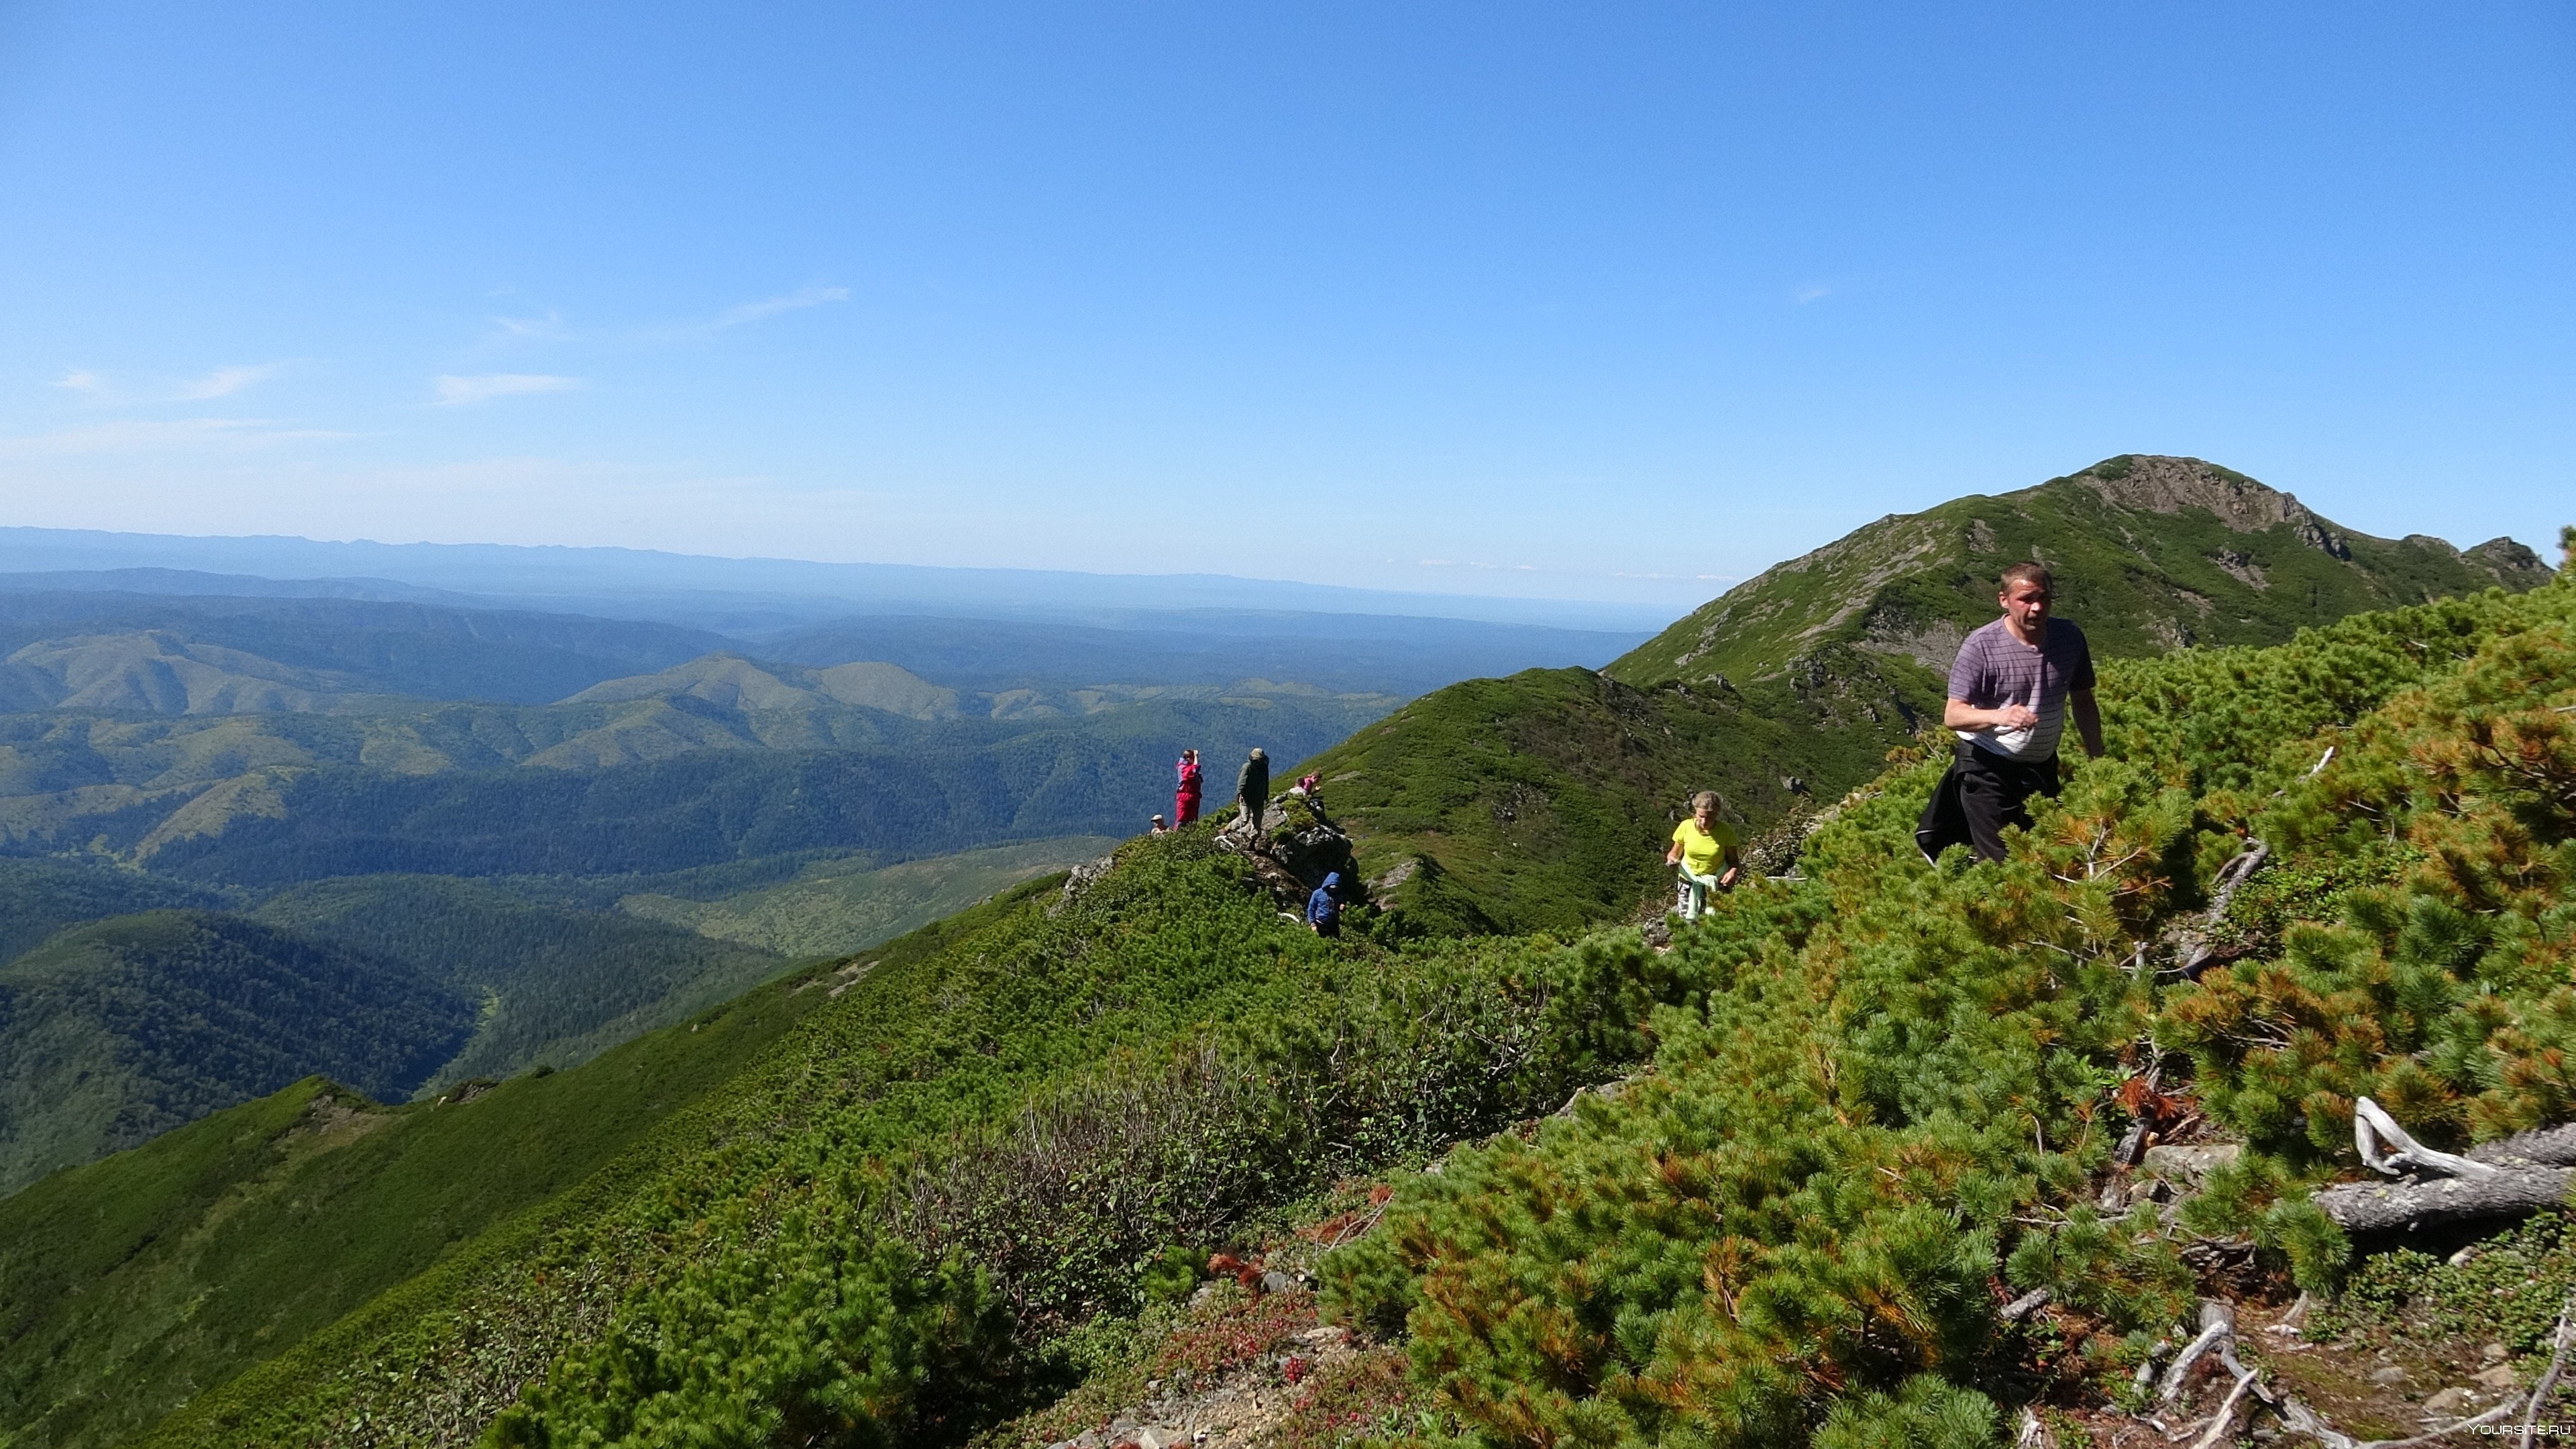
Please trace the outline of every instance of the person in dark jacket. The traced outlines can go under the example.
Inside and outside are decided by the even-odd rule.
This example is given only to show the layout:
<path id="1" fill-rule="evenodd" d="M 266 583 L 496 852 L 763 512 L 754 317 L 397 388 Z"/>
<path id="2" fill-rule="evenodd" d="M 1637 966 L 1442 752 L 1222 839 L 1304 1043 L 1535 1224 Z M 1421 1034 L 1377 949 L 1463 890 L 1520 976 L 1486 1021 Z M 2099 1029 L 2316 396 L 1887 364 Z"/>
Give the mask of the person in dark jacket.
<path id="1" fill-rule="evenodd" d="M 2038 563 L 2017 563 L 2002 571 L 1998 600 L 2003 617 L 1968 634 L 1952 667 L 1943 724 L 1958 734 L 1954 760 L 1918 821 L 1917 841 L 1927 859 L 1935 859 L 1950 844 L 1967 844 L 1980 859 L 2003 860 L 2002 833 L 2008 825 L 2031 826 L 2026 801 L 2035 794 L 2054 798 L 2059 789 L 2058 742 L 2070 718 L 2089 757 L 2104 753 L 2093 664 L 2084 635 L 2072 622 L 2051 617 L 2053 575 Z"/>
<path id="2" fill-rule="evenodd" d="M 1243 812 L 1244 830 L 1248 836 L 1257 836 L 1268 796 L 1269 766 L 1265 750 L 1253 746 L 1240 772 L 1238 783 L 1238 803 Z"/>
<path id="3" fill-rule="evenodd" d="M 1321 937 L 1339 937 L 1341 905 L 1338 897 L 1342 879 L 1337 872 L 1327 874 L 1322 883 L 1311 893 L 1306 908 L 1306 921 L 1312 931 Z"/>
<path id="4" fill-rule="evenodd" d="M 1202 772 L 1197 749 L 1185 749 L 1180 756 L 1177 767 L 1178 777 L 1175 799 L 1175 828 L 1186 827 L 1199 819 L 1203 791 Z"/>

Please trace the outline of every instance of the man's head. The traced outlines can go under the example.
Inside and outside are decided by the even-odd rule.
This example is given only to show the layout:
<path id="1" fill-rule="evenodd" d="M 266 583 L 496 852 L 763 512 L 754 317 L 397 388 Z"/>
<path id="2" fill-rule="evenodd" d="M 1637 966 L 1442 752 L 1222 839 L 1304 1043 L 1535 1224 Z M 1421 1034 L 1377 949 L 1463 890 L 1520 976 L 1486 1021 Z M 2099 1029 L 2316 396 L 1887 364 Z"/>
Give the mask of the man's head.
<path id="1" fill-rule="evenodd" d="M 2054 577 L 2048 567 L 2035 562 L 2021 562 L 2008 567 L 2000 574 L 1998 602 L 2019 631 L 2033 634 L 2044 627 L 2053 599 Z"/>
<path id="2" fill-rule="evenodd" d="M 1249 758 L 1253 760 L 1266 760 L 1266 753 L 1262 747 L 1252 747 L 1249 753 Z"/>

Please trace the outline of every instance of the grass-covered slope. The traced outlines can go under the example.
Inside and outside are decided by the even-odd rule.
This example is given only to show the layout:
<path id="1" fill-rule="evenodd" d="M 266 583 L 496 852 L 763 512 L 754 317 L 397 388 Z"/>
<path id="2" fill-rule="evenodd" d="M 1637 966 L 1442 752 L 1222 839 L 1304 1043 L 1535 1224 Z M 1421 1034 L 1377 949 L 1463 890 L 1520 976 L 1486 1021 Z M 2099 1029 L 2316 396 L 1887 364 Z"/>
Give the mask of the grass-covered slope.
<path id="1" fill-rule="evenodd" d="M 620 897 L 619 908 L 631 915 L 682 927 L 722 941 L 735 942 L 795 957 L 836 955 L 859 951 L 949 915 L 1026 880 L 1082 864 L 1107 854 L 1118 842 L 1106 836 L 1073 836 L 1052 840 L 992 847 L 881 866 L 861 857 L 818 862 L 802 867 L 789 880 L 700 898 L 660 892 L 633 892 Z"/>
<path id="2" fill-rule="evenodd" d="M 1568 668 L 1466 682 L 1427 695 L 1316 757 L 1305 767 L 1321 774 L 1327 807 L 1354 832 L 1359 862 L 1406 931 L 1448 934 L 1574 930 L 1628 914 L 1667 887 L 1661 854 L 1690 789 L 1718 788 L 1740 820 L 1769 822 L 1796 806 L 1800 790 L 1846 787 L 1883 767 L 1885 751 L 1909 736 L 1910 721 L 1834 684 L 1808 692 L 1782 685 L 1634 688 L 1589 670 Z"/>
<path id="3" fill-rule="evenodd" d="M 1741 827 L 1758 832 L 1798 805 L 1789 779 L 1827 800 L 1877 774 L 1887 754 L 1939 715 L 1948 663 L 1967 630 L 1997 618 L 1995 574 L 2012 561 L 2043 556 L 2057 571 L 2061 615 L 2081 623 L 2101 659 L 2148 657 L 2186 645 L 2267 644 L 2356 612 L 2494 588 L 2529 589 L 2550 572 L 2522 546 L 2500 539 L 2463 553 L 2436 539 L 2376 540 L 2318 518 L 2292 497 L 2198 460 L 2126 456 L 2016 494 L 1958 499 L 1922 514 L 1884 519 L 1737 587 L 1610 665 L 1599 682 L 1580 671 L 1529 672 L 1501 681 L 1472 681 L 1427 695 L 1318 758 L 1332 804 L 1353 823 L 1363 866 L 1377 879 L 1423 861 L 1385 893 L 1400 915 L 1430 930 L 1566 928 L 1619 916 L 1662 888 L 1659 854 L 1690 793 L 1711 787 L 1725 794 Z"/>
<path id="4" fill-rule="evenodd" d="M 2204 1236 L 2244 1245 L 2309 1289 L 2332 1291 L 2349 1248 L 2304 1186 L 2352 1168 L 2351 1102 L 2364 1093 L 2452 1146 L 2576 1113 L 2566 1068 L 2576 910 L 2576 587 L 2366 614 L 2274 649 L 2196 653 L 2116 666 L 2104 682 L 2114 758 L 2086 765 L 2004 865 L 1920 861 L 1908 835 L 1940 762 L 1903 767 L 1854 800 L 1807 845 L 1803 882 L 1738 894 L 1704 926 L 1677 932 L 1672 968 L 1696 993 L 1659 1017 L 1653 1071 L 1528 1142 L 1504 1137 L 1400 1188 L 1380 1230 L 1327 1266 L 1341 1311 L 1409 1337 L 1414 1376 L 1462 1437 L 1479 1444 L 2000 1444 L 2014 1402 L 2102 1403 L 2204 1290 L 2185 1248 Z M 2123 1215 L 2098 1209 L 2112 1143 L 2141 1114 L 2168 1129 L 2198 1112 L 2247 1151 L 2169 1220 L 2148 1200 Z M 2181 970 L 2218 870 L 2259 839 L 2279 854 L 2209 935 L 2222 963 L 2192 982 Z M 1999 1306 L 2038 1287 L 2055 1295 L 2046 1329 L 2008 1329 Z"/>
<path id="5" fill-rule="evenodd" d="M 1201 830 L 1124 846 L 1115 867 L 1074 894 L 1038 888 L 983 908 L 824 999 L 753 1062 L 582 1182 L 186 1406 L 149 1436 L 167 1445 L 499 1442 L 513 1445 L 953 1441 L 1065 1386 L 1088 1360 L 1082 1323 L 1131 1310 L 1179 1249 L 1209 1248 L 1283 1201 L 1544 1114 L 1572 1088 L 1654 1062 L 1631 1086 L 1533 1134 L 1498 1137 L 1416 1180 L 1329 1276 L 1343 1312 L 1410 1335 L 1417 1378 L 1452 1430 L 1484 1443 L 1989 1441 L 2014 1394 L 2113 1373 L 2191 1299 L 2190 1271 L 2155 1219 L 2105 1220 L 2094 1208 L 2110 1140 L 2167 1099 L 2122 1084 L 2157 1067 L 2164 1091 L 2250 1143 L 2249 1163 L 2184 1213 L 2193 1229 L 2250 1238 L 2317 1287 L 2330 1286 L 2344 1247 L 2295 1189 L 2336 1165 L 2350 1095 L 2366 1089 L 2435 1135 L 2486 1133 L 2559 1112 L 2568 874 L 2576 870 L 2576 584 L 2359 616 L 2270 650 L 2200 651 L 2115 665 L 2104 685 L 2116 758 L 2083 766 L 2007 865 L 1923 864 L 1909 838 L 1938 759 L 1900 765 L 1809 839 L 1799 880 L 1749 887 L 1659 954 L 1632 929 L 1416 944 L 1400 952 L 1305 934 Z M 2222 965 L 2187 984 L 2177 937 L 2251 833 L 2280 850 L 2218 932 Z M 2048 1285 L 2079 1334 L 2045 1341 L 2001 1329 L 1996 1305 Z"/>
<path id="6" fill-rule="evenodd" d="M 55 1168 L 92 1159 L 321 1070 L 378 1095 L 409 1093 L 455 1052 L 472 1029 L 472 1002 L 443 983 L 386 961 L 227 913 L 164 910 L 114 917 L 65 931 L 0 968 L 0 1191 L 10 1191 Z"/>
<path id="7" fill-rule="evenodd" d="M 662 1122 L 718 1086 L 870 965 L 934 949 L 979 918 L 973 911 L 840 967 L 819 967 L 617 1048 L 576 1069 L 521 1076 L 464 1097 L 387 1109 L 315 1078 L 168 1133 L 139 1148 L 50 1177 L 0 1201 L 0 1435 L 16 1446 L 121 1443 L 190 1397 L 281 1351 L 474 1242 L 491 1252 L 489 1234 L 516 1214 L 577 1187 Z M 602 1179 L 554 1208 L 571 1217 L 615 1199 L 621 1179 Z M 542 1223 L 522 1224 L 504 1243 L 523 1243 Z"/>
<path id="8" fill-rule="evenodd" d="M 2057 612 L 2082 624 L 2098 653 L 2137 658 L 2182 646 L 2285 642 L 2297 630 L 2355 613 L 2500 587 L 2526 589 L 2548 580 L 2549 571 L 2535 553 L 2507 538 L 2462 551 L 2437 538 L 2378 539 L 2321 519 L 2294 498 L 2223 467 L 2188 458 L 2122 454 L 2078 473 L 2004 495 L 1963 497 L 1918 514 L 1890 516 L 1739 585 L 1609 666 L 1607 672 L 1634 685 L 1727 678 L 1740 683 L 1784 675 L 1804 658 L 1837 645 L 1911 662 L 1942 675 L 1965 632 L 1997 617 L 1995 575 L 2010 562 L 2038 558 L 2058 575 Z"/>
<path id="9" fill-rule="evenodd" d="M 256 919 L 401 965 L 460 994 L 477 1008 L 471 1035 L 420 1089 L 426 1093 L 469 1078 L 508 1076 L 532 1065 L 573 1066 L 606 1048 L 734 997 L 787 967 L 787 955 L 745 943 L 714 939 L 672 925 L 522 898 L 490 885 L 438 876 L 382 875 L 335 879 L 289 888 L 257 907 Z"/>
<path id="10" fill-rule="evenodd" d="M 1495 957 L 1472 949 L 1389 958 L 1359 943 L 1325 943 L 1293 925 L 1204 831 L 1130 844 L 1117 868 L 1070 900 L 1047 888 L 955 924 L 945 950 L 880 966 L 806 1021 L 751 1069 L 640 1144 L 615 1171 L 521 1228 L 468 1245 L 432 1272 L 190 1407 L 160 1430 L 155 1443 L 326 1443 L 326 1427 L 362 1418 L 397 1439 L 460 1443 L 542 1379 L 521 1436 L 625 1414 L 608 1384 L 638 1383 L 661 1422 L 759 1438 L 781 1426 L 858 1412 L 937 1437 L 987 1419 L 1065 1372 L 1051 1345 L 1068 1326 L 1136 1302 L 1140 1273 L 1168 1243 L 1207 1240 L 1259 1205 L 1321 1187 L 1351 1168 L 1423 1151 L 1543 1107 L 1637 1050 L 1635 1004 L 1653 993 L 1651 959 L 1637 946 Z M 957 1252 L 982 1268 L 912 1272 Z M 666 1341 L 682 1359 L 640 1362 Z"/>

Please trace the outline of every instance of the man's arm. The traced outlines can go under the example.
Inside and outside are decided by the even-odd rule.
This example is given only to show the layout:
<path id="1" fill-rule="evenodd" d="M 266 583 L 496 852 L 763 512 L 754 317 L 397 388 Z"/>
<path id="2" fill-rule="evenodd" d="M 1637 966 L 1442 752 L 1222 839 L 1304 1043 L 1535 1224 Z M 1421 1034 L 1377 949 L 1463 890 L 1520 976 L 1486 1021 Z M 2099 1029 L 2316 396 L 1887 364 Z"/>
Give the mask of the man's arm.
<path id="1" fill-rule="evenodd" d="M 1993 709 L 1983 709 L 1972 706 L 1957 698 L 1951 698 L 1946 701 L 1943 726 L 1955 732 L 1988 728 L 2027 729 L 2036 725 L 2038 718 L 2035 712 L 2025 705 L 2009 704 Z"/>
<path id="2" fill-rule="evenodd" d="M 2091 689 L 2069 691 L 2068 707 L 2088 757 L 2101 758 L 2104 752 L 2101 723 L 2095 692 Z"/>

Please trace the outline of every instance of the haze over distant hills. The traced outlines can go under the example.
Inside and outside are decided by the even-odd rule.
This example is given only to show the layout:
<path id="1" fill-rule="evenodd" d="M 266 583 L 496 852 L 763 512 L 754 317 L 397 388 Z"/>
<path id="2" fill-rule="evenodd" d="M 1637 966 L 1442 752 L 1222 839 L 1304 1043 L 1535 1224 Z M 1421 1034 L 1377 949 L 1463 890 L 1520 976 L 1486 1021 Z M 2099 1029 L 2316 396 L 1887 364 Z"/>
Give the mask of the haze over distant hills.
<path id="1" fill-rule="evenodd" d="M 0 1192 L 318 1070 L 380 1097 L 544 1066 L 565 1066 L 747 988 L 805 955 L 857 950 L 1035 876 L 1091 858 L 1169 801 L 1171 759 L 1186 745 L 1231 758 L 1257 742 L 1288 765 L 1426 687 L 1540 660 L 1603 661 L 1640 636 L 1488 621 L 1214 608 L 1096 608 L 1088 621 L 853 614 L 849 598 L 616 594 L 619 618 L 497 605 L 494 597 L 381 578 L 277 579 L 153 565 L 0 575 L 0 1060 Z M 728 634 L 657 615 L 765 626 Z M 613 591 L 636 581 L 594 571 L 583 582 Z"/>
<path id="2" fill-rule="evenodd" d="M 1130 611 L 1192 609 L 1394 615 L 1616 630 L 1654 628 L 1664 613 L 1642 606 L 1377 591 L 1202 573 L 1148 575 L 720 558 L 629 549 L 318 541 L 287 537 L 200 537 L 9 527 L 0 529 L 0 572 L 170 570 L 327 581 L 362 591 L 391 584 L 463 593 L 540 608 L 623 617 L 667 618 L 719 628 L 760 628 L 858 613 L 1102 621 Z"/>

